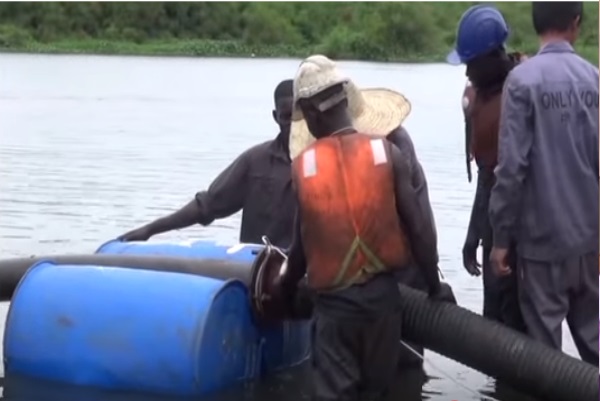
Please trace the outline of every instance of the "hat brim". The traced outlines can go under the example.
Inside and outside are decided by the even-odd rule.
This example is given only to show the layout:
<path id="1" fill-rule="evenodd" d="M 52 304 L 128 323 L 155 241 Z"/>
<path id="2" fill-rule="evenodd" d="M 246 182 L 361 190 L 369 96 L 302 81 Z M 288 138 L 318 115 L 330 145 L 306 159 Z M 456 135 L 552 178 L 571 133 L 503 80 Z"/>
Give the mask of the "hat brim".
<path id="1" fill-rule="evenodd" d="M 461 59 L 456 50 L 454 50 L 448 54 L 446 58 L 447 63 L 451 64 L 452 65 L 461 65 L 462 63 Z"/>
<path id="2" fill-rule="evenodd" d="M 359 132 L 377 137 L 385 137 L 401 125 L 411 112 L 411 103 L 401 94 L 392 90 L 381 88 L 369 88 L 360 90 L 364 102 L 361 111 L 359 115 L 352 116 L 354 128 Z M 290 132 L 289 148 L 290 152 L 290 156 L 292 160 L 313 143 L 315 139 L 310 132 L 304 119 L 300 119 L 292 122 Z"/>

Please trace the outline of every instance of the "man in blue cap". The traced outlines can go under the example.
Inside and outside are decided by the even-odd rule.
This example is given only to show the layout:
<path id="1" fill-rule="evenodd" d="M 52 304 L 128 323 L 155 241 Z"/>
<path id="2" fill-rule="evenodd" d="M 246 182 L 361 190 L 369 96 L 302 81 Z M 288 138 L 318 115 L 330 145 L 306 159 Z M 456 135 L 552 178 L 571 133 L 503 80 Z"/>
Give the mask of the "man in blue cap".
<path id="1" fill-rule="evenodd" d="M 477 261 L 477 251 L 480 245 L 483 247 L 483 269 L 484 297 L 483 316 L 501 322 L 515 329 L 523 331 L 524 327 L 519 309 L 516 286 L 513 277 L 499 278 L 493 274 L 489 257 L 492 246 L 492 233 L 488 216 L 488 205 L 490 193 L 494 180 L 494 169 L 497 163 L 497 148 L 502 87 L 509 72 L 521 59 L 520 54 L 506 54 L 505 43 L 509 34 L 508 26 L 501 13 L 493 7 L 482 5 L 470 7 L 463 15 L 458 26 L 456 47 L 447 57 L 448 62 L 455 65 L 465 64 L 469 82 L 463 95 L 463 110 L 465 110 L 467 163 L 469 167 L 471 156 L 475 159 L 478 169 L 477 187 L 466 239 L 463 249 L 463 264 L 468 273 L 478 277 L 481 273 L 480 265 Z"/>
<path id="2" fill-rule="evenodd" d="M 490 217 L 493 234 L 492 264 L 499 276 L 518 276 L 519 299 L 528 334 L 535 339 L 558 350 L 562 349 L 562 323 L 566 319 L 581 358 L 598 367 L 598 281 L 597 277 L 599 244 L 599 73 L 597 68 L 575 53 L 573 45 L 579 34 L 584 2 L 533 2 L 532 7 L 533 25 L 542 45 L 537 55 L 513 70 L 506 79 L 502 102 L 498 165 L 495 172 L 496 180 L 490 198 Z M 516 237 L 519 248 L 518 274 L 514 273 L 507 259 L 510 237 Z"/>

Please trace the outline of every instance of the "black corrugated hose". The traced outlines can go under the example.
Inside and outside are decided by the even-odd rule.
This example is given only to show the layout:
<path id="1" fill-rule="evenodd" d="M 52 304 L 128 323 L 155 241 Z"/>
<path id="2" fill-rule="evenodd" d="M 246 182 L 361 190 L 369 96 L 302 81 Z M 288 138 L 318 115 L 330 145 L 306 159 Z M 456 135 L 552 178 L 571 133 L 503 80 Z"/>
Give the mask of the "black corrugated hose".
<path id="1" fill-rule="evenodd" d="M 461 307 L 448 303 L 425 301 L 426 294 L 402 285 L 400 290 L 403 308 L 403 338 L 422 344 L 427 348 L 460 362 L 487 375 L 508 383 L 516 389 L 545 401 L 595 401 L 599 400 L 598 368 L 561 352 L 554 350 L 500 324 L 482 317 Z"/>

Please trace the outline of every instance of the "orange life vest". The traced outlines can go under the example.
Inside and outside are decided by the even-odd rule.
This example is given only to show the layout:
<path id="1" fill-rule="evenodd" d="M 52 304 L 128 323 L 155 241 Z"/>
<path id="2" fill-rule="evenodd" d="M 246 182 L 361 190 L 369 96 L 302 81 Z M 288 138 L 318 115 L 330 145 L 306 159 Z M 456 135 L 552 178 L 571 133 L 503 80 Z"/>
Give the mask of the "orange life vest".
<path id="1" fill-rule="evenodd" d="M 308 284 L 312 289 L 327 290 L 341 288 L 366 281 L 373 275 L 391 268 L 402 268 L 408 263 L 410 256 L 408 241 L 398 218 L 395 199 L 393 166 L 389 154 L 389 146 L 384 139 L 356 133 L 319 139 L 294 160 L 292 167 L 294 183 L 298 194 L 302 229 L 302 239 L 307 261 Z"/>

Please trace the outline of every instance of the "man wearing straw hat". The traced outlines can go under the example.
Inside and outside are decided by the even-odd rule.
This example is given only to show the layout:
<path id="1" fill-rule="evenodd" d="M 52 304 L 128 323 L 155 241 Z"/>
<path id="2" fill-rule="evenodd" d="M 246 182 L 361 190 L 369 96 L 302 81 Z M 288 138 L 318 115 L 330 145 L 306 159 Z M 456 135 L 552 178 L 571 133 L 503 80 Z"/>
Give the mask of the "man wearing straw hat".
<path id="1" fill-rule="evenodd" d="M 299 280 L 306 274 L 308 287 L 314 294 L 313 382 L 314 400 L 356 400 L 366 395 L 380 399 L 388 393 L 396 372 L 400 346 L 401 325 L 397 281 L 392 271 L 407 267 L 414 260 L 422 268 L 428 283 L 430 296 L 438 298 L 441 286 L 438 274 L 437 241 L 435 228 L 412 186 L 410 168 L 400 149 L 384 139 L 402 118 L 407 106 L 404 98 L 392 91 L 372 90 L 361 93 L 336 67 L 335 63 L 323 56 L 317 55 L 304 60 L 297 73 L 294 83 L 295 118 L 303 117 L 302 122 L 316 139 L 312 145 L 306 136 L 295 135 L 289 146 L 295 158 L 292 164 L 292 178 L 299 202 L 292 245 L 289 251 L 288 268 L 280 283 L 283 293 L 293 292 Z"/>
<path id="2" fill-rule="evenodd" d="M 422 167 L 417 157 L 412 140 L 402 124 L 411 112 L 410 102 L 401 94 L 387 89 L 359 89 L 348 79 L 349 101 L 352 105 L 352 109 L 356 111 L 353 116 L 355 127 L 361 131 L 374 133 L 378 136 L 385 137 L 401 150 L 410 167 L 412 186 L 419 199 L 419 204 L 428 224 L 435 228 L 435 221 L 429 198 L 427 181 Z M 290 154 L 292 159 L 296 158 L 300 152 L 315 141 L 304 120 L 297 118 L 292 122 L 290 137 Z M 427 291 L 427 284 L 421 268 L 413 262 L 410 266 L 394 272 L 398 282 L 421 291 Z M 422 355 L 425 349 L 419 344 L 408 343 L 412 349 L 403 348 L 399 362 L 399 368 L 422 366 L 422 359 L 416 356 L 413 349 Z M 445 298 L 455 303 L 451 288 L 446 283 L 442 283 L 442 289 Z M 375 113 L 381 117 L 372 118 L 370 113 Z"/>

